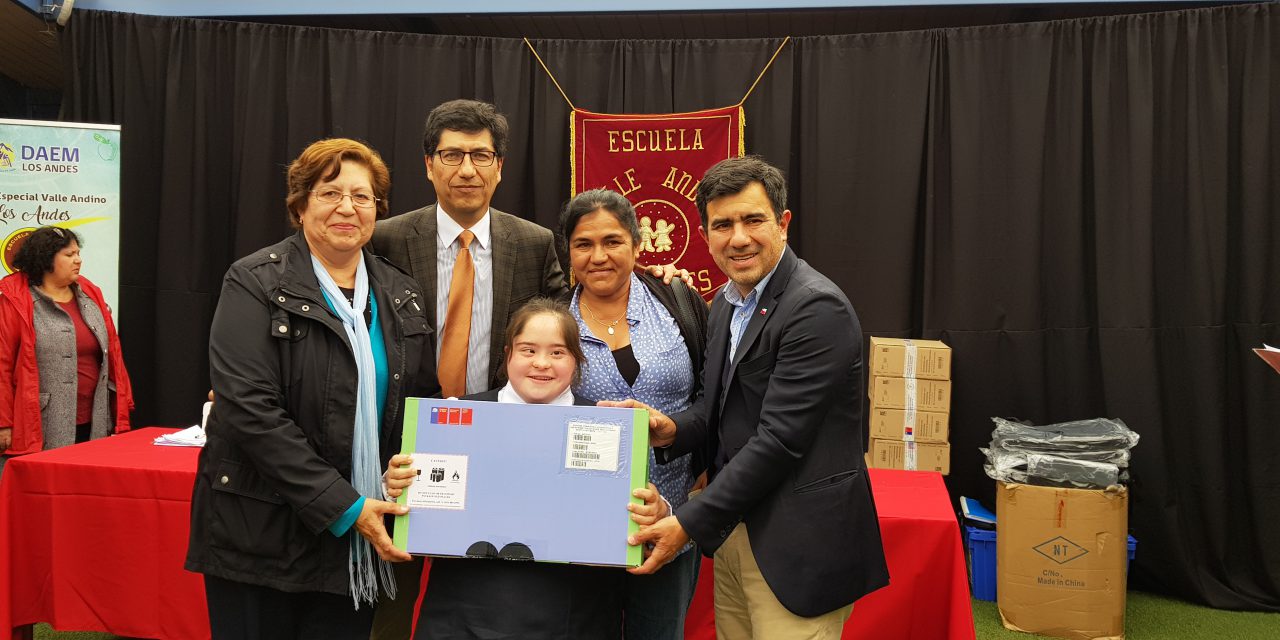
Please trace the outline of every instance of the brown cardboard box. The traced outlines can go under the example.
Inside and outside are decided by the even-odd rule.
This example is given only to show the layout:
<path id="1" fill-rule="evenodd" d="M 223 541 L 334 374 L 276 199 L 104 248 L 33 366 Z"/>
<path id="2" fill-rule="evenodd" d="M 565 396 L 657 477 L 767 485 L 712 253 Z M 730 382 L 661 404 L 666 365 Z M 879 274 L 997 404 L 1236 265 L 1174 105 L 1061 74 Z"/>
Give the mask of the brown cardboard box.
<path id="1" fill-rule="evenodd" d="M 1123 640 L 1126 596 L 1127 523 L 1127 489 L 1118 486 L 1115 490 L 1086 490 L 997 483 L 997 589 L 999 610 L 1006 629 L 1077 640 Z"/>
<path id="2" fill-rule="evenodd" d="M 901 409 L 886 409 L 879 408 L 871 410 L 869 418 L 869 438 L 903 440 L 908 422 L 908 411 Z M 918 442 L 948 442 L 948 413 L 938 412 L 917 411 L 914 416 L 913 433 L 914 440 Z"/>
<path id="3" fill-rule="evenodd" d="M 877 337 L 872 336 L 870 340 L 870 373 L 874 376 L 886 376 L 941 380 L 949 380 L 951 369 L 951 348 L 942 342 L 934 340 L 919 340 Z"/>
<path id="4" fill-rule="evenodd" d="M 908 409 L 908 398 L 913 393 L 915 398 L 915 409 L 919 411 L 950 412 L 951 381 L 924 380 L 894 377 L 873 377 L 869 389 L 872 410 L 887 408 Z"/>
<path id="5" fill-rule="evenodd" d="M 872 439 L 871 443 L 870 464 L 872 468 L 936 471 L 945 475 L 949 474 L 950 458 L 950 443 L 910 443 L 899 440 Z M 908 458 L 908 448 L 913 444 L 915 449 L 915 460 L 913 466 Z"/>

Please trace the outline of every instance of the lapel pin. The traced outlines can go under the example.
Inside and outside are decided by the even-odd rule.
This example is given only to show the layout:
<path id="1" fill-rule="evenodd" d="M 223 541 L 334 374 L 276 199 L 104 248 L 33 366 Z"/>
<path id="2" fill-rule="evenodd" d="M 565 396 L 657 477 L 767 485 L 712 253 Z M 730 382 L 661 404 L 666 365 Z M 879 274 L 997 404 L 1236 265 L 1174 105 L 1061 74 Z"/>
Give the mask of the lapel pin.
<path id="1" fill-rule="evenodd" d="M 760 313 L 761 316 L 763 316 L 767 314 L 767 308 L 761 308 Z"/>

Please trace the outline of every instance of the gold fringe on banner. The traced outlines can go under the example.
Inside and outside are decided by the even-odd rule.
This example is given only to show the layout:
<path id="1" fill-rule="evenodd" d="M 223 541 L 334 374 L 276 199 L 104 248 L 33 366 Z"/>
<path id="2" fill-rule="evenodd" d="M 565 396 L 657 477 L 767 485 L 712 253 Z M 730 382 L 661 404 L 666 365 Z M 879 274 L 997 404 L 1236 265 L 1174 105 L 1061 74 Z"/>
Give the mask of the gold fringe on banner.
<path id="1" fill-rule="evenodd" d="M 740 103 L 737 107 L 738 111 L 738 157 L 742 157 L 746 155 L 745 148 L 745 111 Z"/>
<path id="2" fill-rule="evenodd" d="M 576 119 L 575 117 L 576 109 L 569 114 L 569 131 L 570 153 L 570 196 L 571 198 L 577 195 L 577 181 L 576 177 L 577 173 L 577 164 L 576 155 L 577 151 L 576 138 Z"/>

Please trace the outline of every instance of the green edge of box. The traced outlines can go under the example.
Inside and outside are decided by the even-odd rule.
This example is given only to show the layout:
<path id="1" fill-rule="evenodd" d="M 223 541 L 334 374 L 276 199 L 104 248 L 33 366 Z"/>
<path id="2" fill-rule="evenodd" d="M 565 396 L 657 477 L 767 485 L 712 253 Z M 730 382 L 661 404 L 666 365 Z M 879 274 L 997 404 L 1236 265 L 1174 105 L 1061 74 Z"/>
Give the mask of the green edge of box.
<path id="1" fill-rule="evenodd" d="M 632 493 L 635 489 L 647 487 L 648 482 L 649 417 L 648 411 L 641 409 L 633 409 L 633 414 L 631 458 L 631 481 Z M 640 566 L 643 562 L 643 551 L 640 545 L 628 545 L 627 564 L 632 567 Z M 638 533 L 639 525 L 631 519 L 628 511 L 628 536 Z M 630 499 L 633 504 L 642 505 L 642 500 L 633 496 Z"/>
<path id="2" fill-rule="evenodd" d="M 418 423 L 418 411 L 421 400 L 416 398 L 406 398 L 405 403 L 402 436 L 402 445 L 401 454 L 412 454 L 416 448 L 416 435 Z M 395 516 L 393 542 L 396 547 L 404 551 L 407 547 L 408 523 L 408 514 Z M 407 498 L 407 492 L 403 492 L 395 501 L 400 505 L 406 504 Z"/>

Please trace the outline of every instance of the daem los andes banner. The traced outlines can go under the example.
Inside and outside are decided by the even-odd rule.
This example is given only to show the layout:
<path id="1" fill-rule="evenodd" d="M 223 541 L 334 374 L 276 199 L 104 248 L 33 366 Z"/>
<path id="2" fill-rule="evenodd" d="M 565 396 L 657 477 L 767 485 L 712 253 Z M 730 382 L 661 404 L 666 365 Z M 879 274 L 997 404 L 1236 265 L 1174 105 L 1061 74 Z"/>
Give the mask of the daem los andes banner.
<path id="1" fill-rule="evenodd" d="M 0 119 L 0 278 L 12 272 L 12 260 L 26 237 L 38 227 L 48 225 L 71 229 L 83 240 L 83 273 L 101 289 L 108 304 L 117 308 L 120 216 L 120 127 L 115 125 Z"/>
<path id="2" fill-rule="evenodd" d="M 706 170 L 721 160 L 744 155 L 743 136 L 744 119 L 741 106 L 678 114 L 632 115 L 599 114 L 575 109 L 571 119 L 572 193 L 606 187 L 622 194 L 635 206 L 641 233 L 639 264 L 648 265 L 673 263 L 693 274 L 696 288 L 708 300 L 727 279 L 709 256 L 706 242 L 698 232 L 700 217 L 695 204 L 698 183 Z"/>

